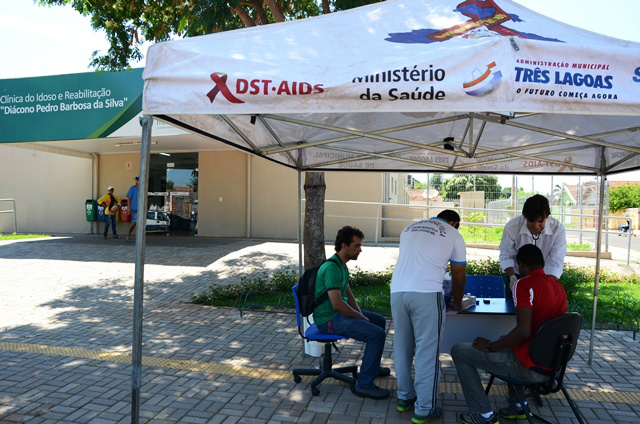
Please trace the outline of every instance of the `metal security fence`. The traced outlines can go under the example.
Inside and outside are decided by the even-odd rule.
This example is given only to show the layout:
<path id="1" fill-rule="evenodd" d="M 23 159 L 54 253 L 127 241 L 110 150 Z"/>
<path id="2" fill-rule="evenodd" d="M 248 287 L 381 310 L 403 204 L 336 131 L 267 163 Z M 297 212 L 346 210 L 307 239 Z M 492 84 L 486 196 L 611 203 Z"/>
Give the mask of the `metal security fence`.
<path id="1" fill-rule="evenodd" d="M 562 222 L 567 232 L 567 243 L 572 244 L 571 250 L 596 250 L 600 184 L 597 179 L 584 177 L 546 176 L 499 176 L 428 174 L 419 174 L 407 179 L 407 189 L 411 195 L 398 197 L 397 202 L 362 202 L 327 200 L 325 214 L 327 226 L 338 226 L 347 220 L 366 229 L 367 234 L 375 234 L 375 241 L 397 241 L 403 228 L 410 222 L 435 216 L 444 209 L 454 209 L 460 214 L 466 228 L 479 229 L 493 229 L 491 241 L 495 244 L 496 236 L 507 221 L 521 213 L 525 200 L 534 194 L 541 194 L 549 199 L 552 216 Z M 630 221 L 628 217 L 609 214 L 608 205 L 608 184 L 605 179 L 604 226 L 603 249 L 609 251 L 609 236 L 619 234 L 618 227 Z"/>

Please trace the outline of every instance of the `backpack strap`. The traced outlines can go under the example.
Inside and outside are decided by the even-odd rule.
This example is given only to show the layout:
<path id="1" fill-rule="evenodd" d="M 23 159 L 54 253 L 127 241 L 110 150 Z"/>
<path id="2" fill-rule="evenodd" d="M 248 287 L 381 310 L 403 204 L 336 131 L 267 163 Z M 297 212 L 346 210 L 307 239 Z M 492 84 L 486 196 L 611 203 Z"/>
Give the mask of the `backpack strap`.
<path id="1" fill-rule="evenodd" d="M 314 302 L 314 309 L 323 303 L 327 300 L 328 300 L 328 291 L 324 291 Z M 330 258 L 325 261 L 326 262 L 331 262 L 337 265 L 341 265 L 339 263 L 331 258 Z"/>

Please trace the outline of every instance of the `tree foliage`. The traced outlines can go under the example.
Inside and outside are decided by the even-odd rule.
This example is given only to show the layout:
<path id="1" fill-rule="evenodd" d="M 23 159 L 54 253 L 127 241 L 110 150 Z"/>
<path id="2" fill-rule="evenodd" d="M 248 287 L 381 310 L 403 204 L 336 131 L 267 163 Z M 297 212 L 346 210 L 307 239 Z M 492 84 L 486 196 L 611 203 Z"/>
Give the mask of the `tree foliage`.
<path id="1" fill-rule="evenodd" d="M 448 201 L 457 200 L 459 197 L 457 193 L 467 191 L 483 191 L 487 194 L 491 194 L 491 200 L 502 198 L 508 198 L 508 194 L 504 193 L 501 186 L 498 183 L 498 177 L 494 175 L 476 175 L 474 180 L 474 175 L 456 174 L 449 178 L 442 180 L 441 196 Z"/>
<path id="2" fill-rule="evenodd" d="M 627 184 L 610 189 L 609 194 L 609 207 L 611 212 L 615 212 L 621 210 L 629 208 L 640 208 L 640 184 L 635 184 L 627 183 Z"/>
<path id="3" fill-rule="evenodd" d="M 189 37 L 253 26 L 305 18 L 379 2 L 379 0 L 221 0 L 38 0 L 41 5 L 56 6 L 69 5 L 84 16 L 90 17 L 92 27 L 96 30 L 104 29 L 110 46 L 106 54 L 95 50 L 89 65 L 99 70 L 120 70 L 128 68 L 130 63 L 138 61 L 144 57 L 140 49 L 144 42 L 158 42 L 184 37 Z"/>
<path id="4" fill-rule="evenodd" d="M 431 176 L 429 180 L 429 187 L 439 191 L 440 192 L 441 192 L 444 179 L 444 178 L 443 174 L 437 173 Z"/>

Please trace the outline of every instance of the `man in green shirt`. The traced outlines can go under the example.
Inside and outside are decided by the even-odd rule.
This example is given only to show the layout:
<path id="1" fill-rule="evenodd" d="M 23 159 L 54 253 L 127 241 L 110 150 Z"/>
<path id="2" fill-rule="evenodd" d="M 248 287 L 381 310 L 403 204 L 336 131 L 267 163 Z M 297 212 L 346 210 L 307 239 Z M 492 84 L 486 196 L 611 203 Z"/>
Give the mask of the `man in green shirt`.
<path id="1" fill-rule="evenodd" d="M 314 309 L 313 317 L 316 325 L 320 332 L 327 334 L 339 334 L 365 343 L 364 352 L 356 386 L 354 392 L 357 396 L 375 399 L 384 399 L 390 397 L 390 392 L 375 385 L 373 381 L 376 377 L 390 375 L 390 368 L 381 368 L 380 363 L 386 336 L 386 319 L 381 315 L 368 311 L 362 311 L 359 307 L 349 285 L 349 273 L 346 263 L 351 260 L 356 260 L 362 249 L 362 240 L 364 236 L 360 230 L 346 225 L 338 231 L 335 243 L 336 254 L 332 257 L 335 261 L 327 261 L 320 267 L 316 279 L 315 299 L 318 299 L 324 292 L 328 292 L 328 299 Z"/>

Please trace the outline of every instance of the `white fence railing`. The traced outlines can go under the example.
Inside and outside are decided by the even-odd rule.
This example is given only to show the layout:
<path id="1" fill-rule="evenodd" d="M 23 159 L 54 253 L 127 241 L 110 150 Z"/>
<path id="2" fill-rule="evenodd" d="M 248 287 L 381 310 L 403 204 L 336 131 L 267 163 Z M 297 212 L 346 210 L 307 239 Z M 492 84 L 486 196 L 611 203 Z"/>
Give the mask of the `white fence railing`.
<path id="1" fill-rule="evenodd" d="M 13 207 L 12 209 L 4 210 L 0 210 L 0 214 L 11 213 L 13 214 L 14 228 L 14 232 L 18 233 L 17 232 L 17 225 L 16 210 L 15 199 L 9 198 L 5 199 L 0 199 L 0 202 L 11 202 L 13 203 Z"/>

